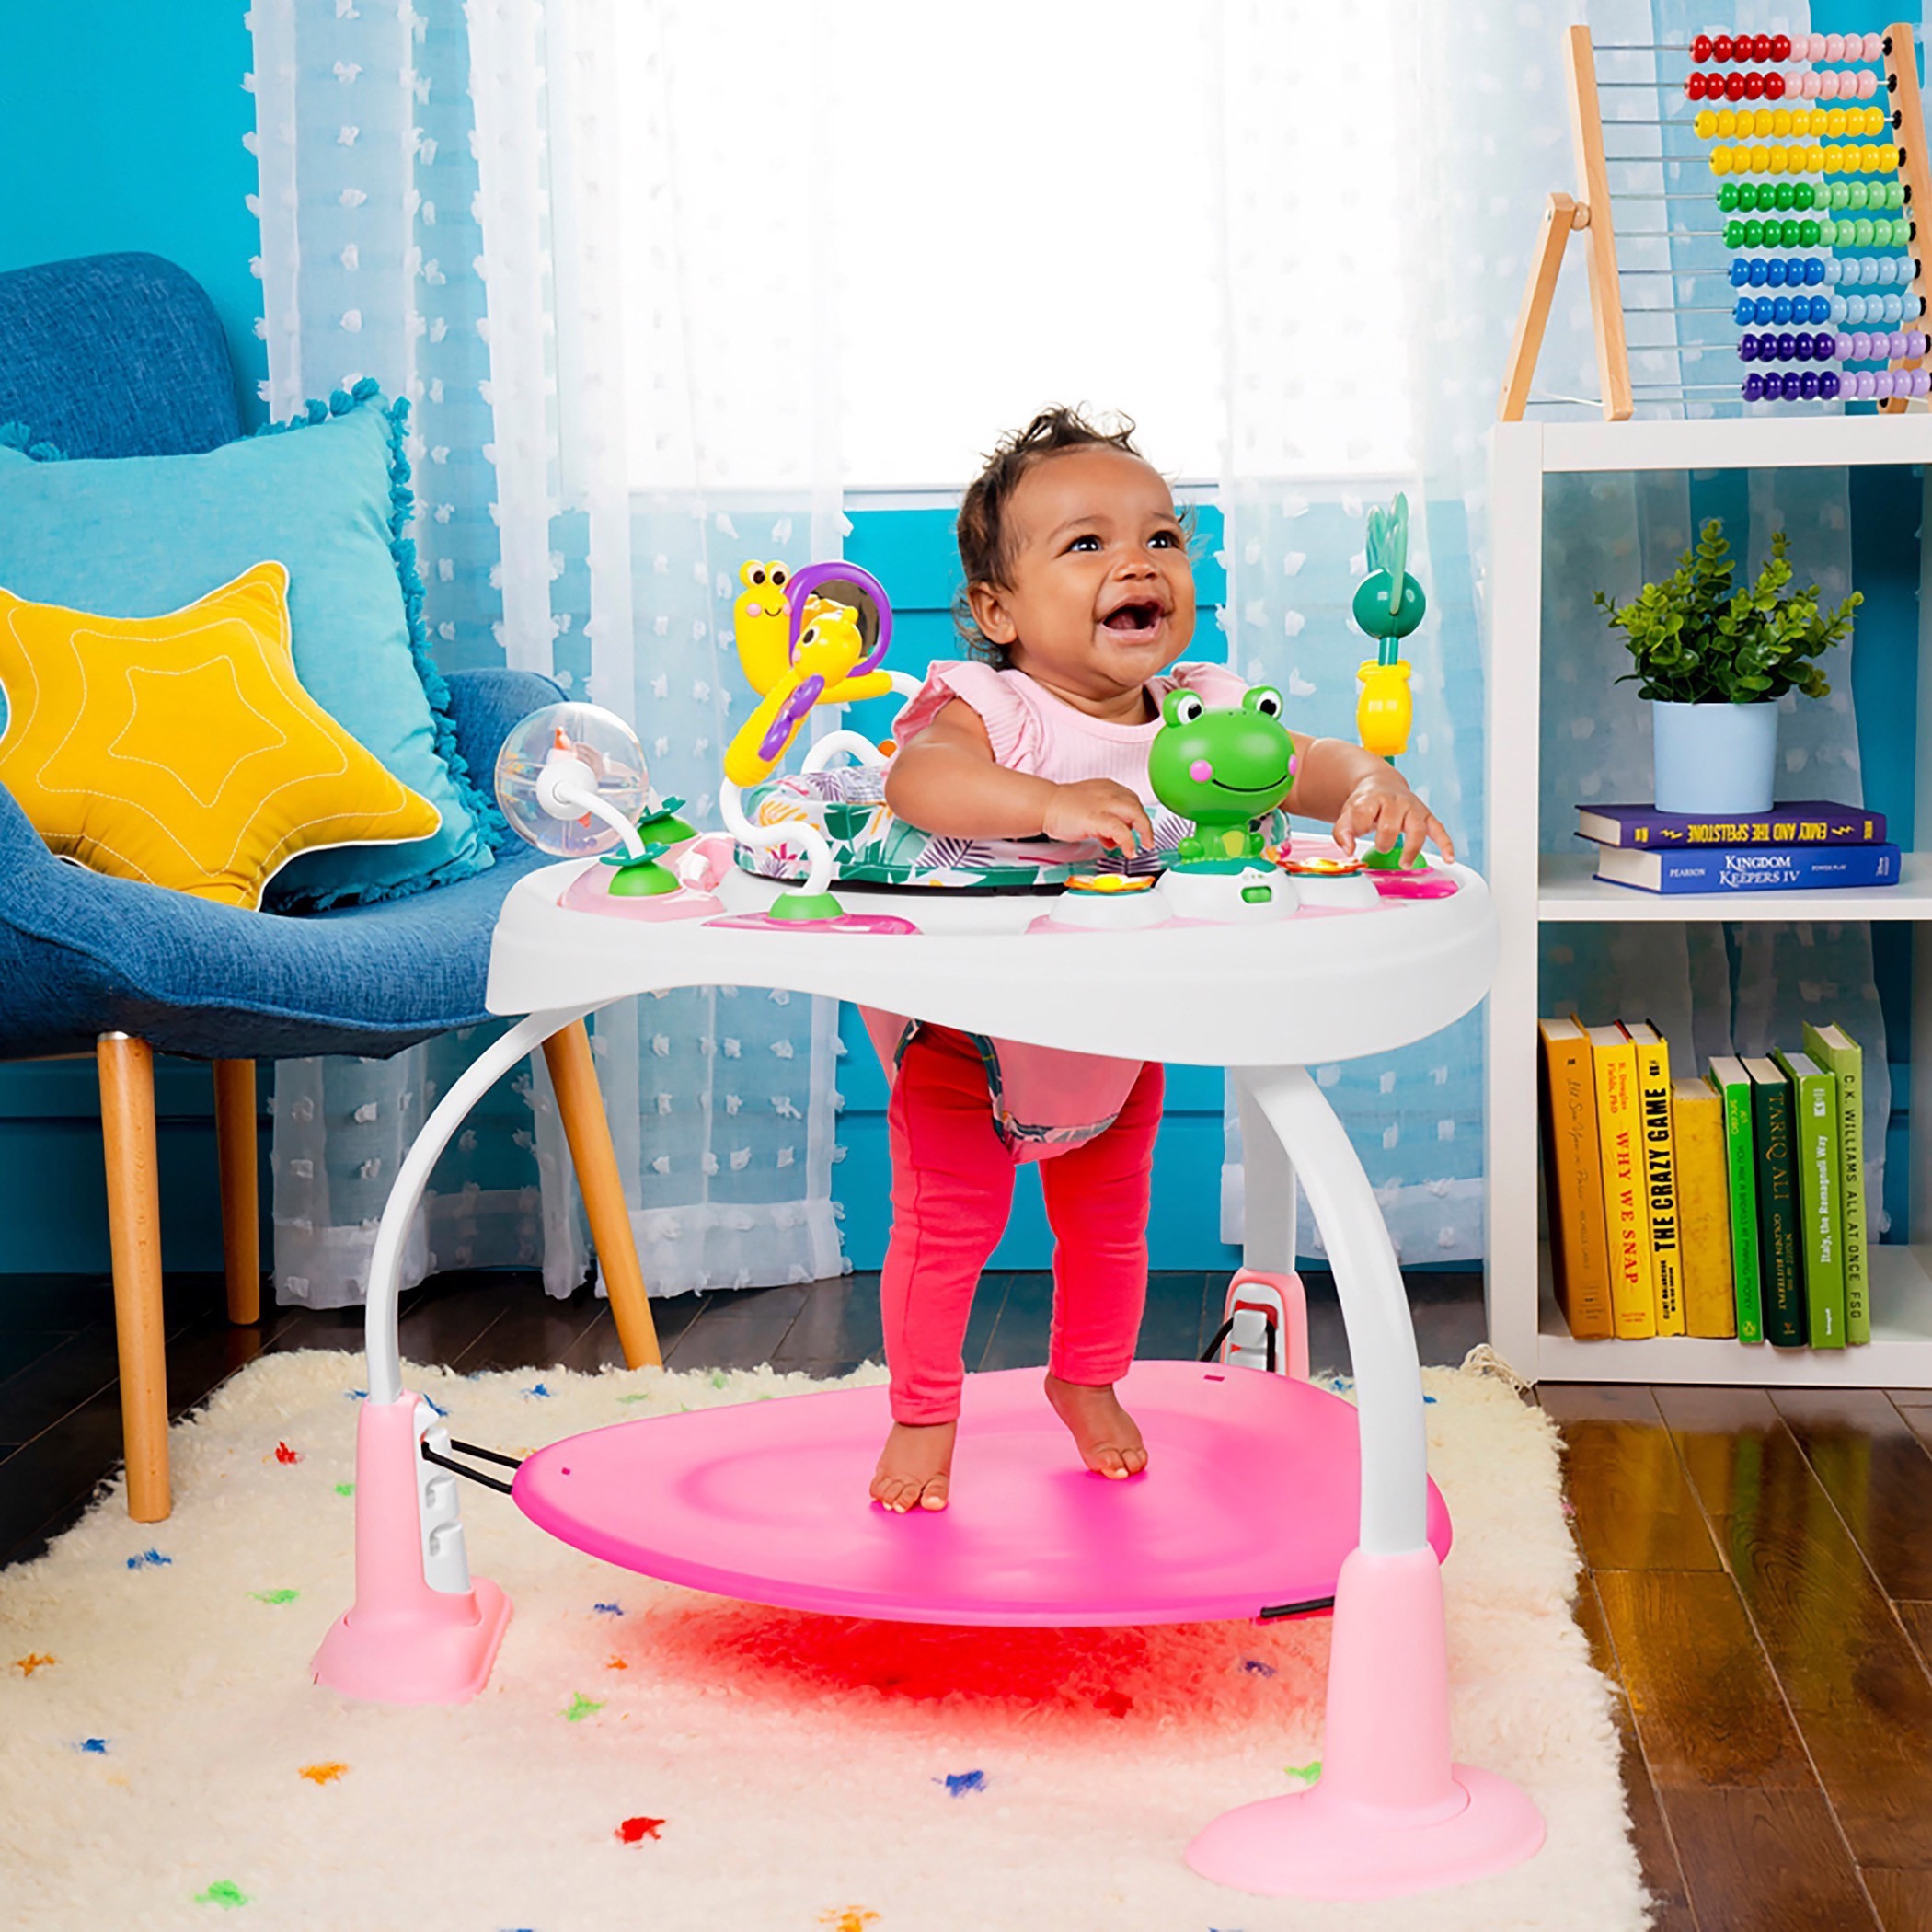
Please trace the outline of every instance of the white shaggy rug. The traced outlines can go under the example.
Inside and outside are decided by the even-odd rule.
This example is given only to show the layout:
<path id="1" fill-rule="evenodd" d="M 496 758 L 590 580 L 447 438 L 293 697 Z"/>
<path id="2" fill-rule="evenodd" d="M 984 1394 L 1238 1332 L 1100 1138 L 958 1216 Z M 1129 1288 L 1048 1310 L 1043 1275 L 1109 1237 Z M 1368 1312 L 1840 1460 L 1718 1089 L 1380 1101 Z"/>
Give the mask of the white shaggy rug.
<path id="1" fill-rule="evenodd" d="M 1521 1780 L 1547 1818 L 1547 1844 L 1527 1866 L 1444 1894 L 1357 1906 L 1261 1899 L 1213 1887 L 1185 1868 L 1184 1846 L 1217 1812 L 1315 1775 L 1328 1621 L 1065 1631 L 952 1631 L 817 1617 L 700 1596 L 606 1567 L 539 1533 L 507 1500 L 469 1485 L 463 1497 L 473 1567 L 508 1590 L 516 1610 L 488 1690 L 466 1708 L 360 1707 L 311 1684 L 309 1657 L 352 1593 L 351 1483 L 359 1358 L 316 1351 L 259 1360 L 173 1433 L 176 1513 L 160 1525 L 131 1524 L 117 1488 L 40 1560 L 0 1573 L 0 1921 L 12 1928 L 374 1928 L 385 1932 L 1270 1932 L 1294 1927 L 1639 1928 L 1647 1921 L 1604 1685 L 1567 1610 L 1578 1567 L 1560 1507 L 1555 1429 L 1503 1381 L 1472 1371 L 1428 1371 L 1431 1466 L 1456 1525 L 1445 1570 L 1456 1756 Z M 765 1372 L 454 1374 L 420 1368 L 408 1380 L 449 1410 L 456 1434 L 518 1453 L 582 1429 L 682 1405 L 730 1403 L 817 1386 Z"/>

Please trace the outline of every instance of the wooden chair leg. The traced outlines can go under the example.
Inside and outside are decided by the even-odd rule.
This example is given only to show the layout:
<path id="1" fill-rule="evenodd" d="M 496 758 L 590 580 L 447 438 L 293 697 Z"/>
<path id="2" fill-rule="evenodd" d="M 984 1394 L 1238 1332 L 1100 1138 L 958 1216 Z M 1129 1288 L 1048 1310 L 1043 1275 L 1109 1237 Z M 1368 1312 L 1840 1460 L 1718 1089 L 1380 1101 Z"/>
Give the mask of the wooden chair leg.
<path id="1" fill-rule="evenodd" d="M 580 1019 L 545 1041 L 545 1056 L 558 1100 L 620 1340 L 628 1366 L 659 1365 L 662 1361 L 584 1023 Z"/>
<path id="2" fill-rule="evenodd" d="M 258 1185 L 259 1160 L 256 1067 L 253 1059 L 214 1061 L 215 1116 L 228 1320 L 235 1325 L 252 1325 L 259 1320 L 261 1283 Z"/>
<path id="3" fill-rule="evenodd" d="M 120 1376 L 130 1517 L 138 1522 L 159 1522 L 170 1513 L 166 1358 L 152 1049 L 145 1042 L 122 1033 L 108 1033 L 98 1040 L 97 1061 L 101 1102 Z"/>

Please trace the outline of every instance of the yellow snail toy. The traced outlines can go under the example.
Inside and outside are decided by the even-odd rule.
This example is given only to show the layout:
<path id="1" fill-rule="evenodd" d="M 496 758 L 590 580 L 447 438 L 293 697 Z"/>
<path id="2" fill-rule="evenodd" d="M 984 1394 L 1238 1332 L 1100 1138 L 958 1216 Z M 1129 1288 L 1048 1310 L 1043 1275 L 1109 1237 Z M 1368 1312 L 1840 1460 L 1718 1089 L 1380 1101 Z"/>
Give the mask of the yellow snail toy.
<path id="1" fill-rule="evenodd" d="M 767 850 L 791 843 L 809 853 L 809 874 L 799 890 L 780 893 L 765 917 L 785 922 L 837 922 L 845 917 L 829 888 L 834 868 L 831 849 L 822 831 L 805 816 L 754 826 L 743 811 L 742 790 L 770 777 L 815 707 L 855 702 L 897 691 L 907 697 L 918 690 L 917 681 L 880 669 L 892 633 L 891 604 L 883 587 L 869 572 L 845 562 L 818 562 L 789 574 L 782 561 L 751 562 L 740 570 L 743 591 L 733 605 L 734 637 L 743 672 L 760 701 L 725 750 L 719 806 L 727 829 L 741 845 Z M 839 754 L 870 764 L 882 762 L 880 749 L 855 731 L 836 731 L 814 743 L 806 762 L 809 770 Z M 857 604 L 869 604 L 876 630 L 868 646 L 868 625 Z"/>

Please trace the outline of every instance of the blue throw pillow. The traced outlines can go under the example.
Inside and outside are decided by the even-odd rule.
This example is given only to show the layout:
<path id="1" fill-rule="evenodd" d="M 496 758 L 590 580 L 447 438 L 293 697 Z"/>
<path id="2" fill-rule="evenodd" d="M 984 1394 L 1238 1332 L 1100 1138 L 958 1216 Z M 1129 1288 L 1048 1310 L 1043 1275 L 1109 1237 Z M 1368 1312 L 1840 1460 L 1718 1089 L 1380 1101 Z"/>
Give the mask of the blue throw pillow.
<path id="1" fill-rule="evenodd" d="M 401 535 L 413 506 L 402 442 L 408 402 L 385 406 L 371 380 L 289 422 L 201 454 L 66 461 L 45 449 L 0 448 L 0 585 L 18 597 L 116 617 L 149 617 L 178 610 L 269 558 L 285 565 L 295 666 L 304 689 L 395 776 L 438 808 L 443 823 L 434 836 L 405 845 L 345 848 L 299 856 L 276 877 L 269 903 L 277 910 L 308 910 L 403 895 L 489 868 L 504 827 L 456 751 L 446 686 L 427 650 L 413 543 Z"/>

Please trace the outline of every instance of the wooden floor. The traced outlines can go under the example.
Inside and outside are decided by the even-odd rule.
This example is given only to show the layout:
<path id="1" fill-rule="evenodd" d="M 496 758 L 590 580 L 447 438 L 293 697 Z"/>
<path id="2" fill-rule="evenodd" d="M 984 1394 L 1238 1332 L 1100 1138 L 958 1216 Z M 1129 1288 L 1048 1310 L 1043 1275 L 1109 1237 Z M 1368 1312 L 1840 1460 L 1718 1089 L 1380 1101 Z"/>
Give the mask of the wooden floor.
<path id="1" fill-rule="evenodd" d="M 1570 1495 L 1587 1572 L 1578 1610 L 1601 1667 L 1617 1687 L 1625 1779 L 1660 1932 L 1932 1932 L 1932 1395 L 1547 1386 L 1538 1397 L 1564 1432 Z M 0 1563 L 29 1558 L 78 1515 L 120 1454 L 110 1299 L 106 1282 L 0 1278 Z M 880 1352 L 874 1276 L 802 1286 L 683 1297 L 653 1304 L 668 1363 L 679 1367 L 774 1365 L 832 1375 Z M 443 1276 L 408 1298 L 401 1331 L 405 1356 L 467 1370 L 559 1366 L 589 1369 L 622 1360 L 606 1306 L 585 1294 L 556 1302 L 523 1274 Z M 257 1354 L 291 1348 L 361 1349 L 360 1315 L 271 1310 L 255 1330 L 227 1327 L 218 1278 L 188 1276 L 168 1280 L 170 1406 L 178 1416 Z M 1043 1274 L 989 1275 L 976 1302 L 966 1351 L 971 1367 L 1043 1365 L 1051 1289 Z M 1140 1352 L 1156 1358 L 1197 1355 L 1218 1320 L 1223 1278 L 1175 1273 L 1154 1278 Z M 1409 1280 L 1421 1359 L 1453 1364 L 1484 1334 L 1479 1277 L 1417 1274 Z M 1331 1283 L 1310 1277 L 1312 1352 L 1317 1364 L 1346 1369 L 1349 1356 Z"/>

